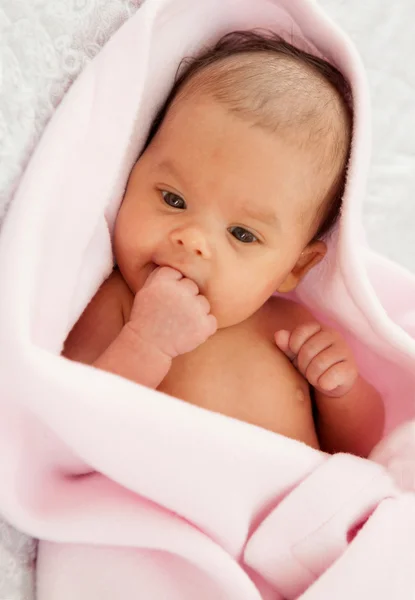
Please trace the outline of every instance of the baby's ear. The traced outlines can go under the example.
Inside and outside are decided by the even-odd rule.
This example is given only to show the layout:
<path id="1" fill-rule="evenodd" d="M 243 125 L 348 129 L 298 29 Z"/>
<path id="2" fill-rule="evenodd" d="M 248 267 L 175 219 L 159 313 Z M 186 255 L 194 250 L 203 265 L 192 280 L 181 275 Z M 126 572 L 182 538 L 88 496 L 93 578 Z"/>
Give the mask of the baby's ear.
<path id="1" fill-rule="evenodd" d="M 327 251 L 327 247 L 325 243 L 321 241 L 317 241 L 309 244 L 303 251 L 293 269 L 279 287 L 277 291 L 281 293 L 288 293 L 295 289 L 301 280 L 309 270 L 321 261 L 324 257 Z"/>

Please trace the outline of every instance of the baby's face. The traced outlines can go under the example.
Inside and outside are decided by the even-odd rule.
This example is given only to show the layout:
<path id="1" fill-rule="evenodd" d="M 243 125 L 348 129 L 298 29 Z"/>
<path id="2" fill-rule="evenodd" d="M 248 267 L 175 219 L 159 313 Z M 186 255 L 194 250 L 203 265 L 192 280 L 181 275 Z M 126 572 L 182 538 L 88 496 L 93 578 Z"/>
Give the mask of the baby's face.
<path id="1" fill-rule="evenodd" d="M 116 223 L 114 241 L 116 260 L 122 274 L 134 294 L 139 290 L 156 265 L 165 265 L 175 268 L 197 283 L 201 293 L 206 296 L 221 328 L 241 322 L 257 311 L 276 290 L 286 291 L 294 286 L 305 270 L 302 265 L 307 263 L 303 253 L 309 239 L 313 212 L 320 183 L 308 152 L 281 138 L 231 114 L 225 107 L 209 98 L 192 98 L 179 101 L 171 108 L 154 138 L 131 172 L 126 192 Z M 310 260 L 315 262 L 323 253 L 318 243 L 315 250 L 311 249 Z"/>

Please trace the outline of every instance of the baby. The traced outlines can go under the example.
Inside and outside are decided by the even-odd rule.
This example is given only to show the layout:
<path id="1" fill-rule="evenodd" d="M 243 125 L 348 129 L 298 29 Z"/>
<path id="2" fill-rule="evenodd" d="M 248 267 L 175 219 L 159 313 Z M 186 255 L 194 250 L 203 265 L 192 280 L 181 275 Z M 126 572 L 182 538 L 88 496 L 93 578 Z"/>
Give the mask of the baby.
<path id="1" fill-rule="evenodd" d="M 153 125 L 145 149 L 132 170 L 115 226 L 114 241 L 116 268 L 96 294 L 65 341 L 64 356 L 107 370 L 191 403 L 265 428 L 330 452 L 345 451 L 366 457 L 383 432 L 383 404 L 376 390 L 359 375 L 351 351 L 340 335 L 317 322 L 303 307 L 284 298 L 326 254 L 325 237 L 338 218 L 351 140 L 352 120 L 348 85 L 341 74 L 325 61 L 297 49 L 271 33 L 237 32 L 227 35 L 182 71 Z"/>

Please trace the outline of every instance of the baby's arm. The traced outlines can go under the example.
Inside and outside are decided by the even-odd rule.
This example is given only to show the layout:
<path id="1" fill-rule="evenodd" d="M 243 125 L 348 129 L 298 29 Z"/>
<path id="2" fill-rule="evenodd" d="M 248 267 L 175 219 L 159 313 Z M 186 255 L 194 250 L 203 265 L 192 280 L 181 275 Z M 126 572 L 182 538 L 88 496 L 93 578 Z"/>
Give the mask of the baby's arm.
<path id="1" fill-rule="evenodd" d="M 126 377 L 149 387 L 155 387 L 162 381 L 169 369 L 170 363 L 164 355 L 141 340 L 131 332 L 130 328 L 125 326 L 126 317 L 130 312 L 133 299 L 132 295 L 118 271 L 114 271 L 108 279 L 104 282 L 90 302 L 68 336 L 64 345 L 63 356 L 78 362 L 89 364 L 101 369 Z"/>
<path id="2" fill-rule="evenodd" d="M 322 449 L 328 452 L 347 452 L 366 457 L 381 437 L 384 425 L 384 406 L 378 391 L 360 376 L 351 351 L 340 334 L 333 330 L 326 328 L 314 321 L 305 323 L 295 328 L 292 332 L 284 331 L 276 332 L 276 343 L 285 353 L 314 388 L 317 411 L 317 429 Z"/>
<path id="3" fill-rule="evenodd" d="M 164 266 L 153 272 L 143 287 L 136 295 L 133 304 L 125 299 L 126 284 L 119 275 L 114 275 L 105 282 L 86 309 L 66 341 L 63 354 L 67 357 L 125 377 L 148 387 L 157 387 L 169 371 L 173 357 L 192 350 L 207 339 L 216 329 L 216 320 L 209 312 L 210 308 L 206 298 L 200 295 L 196 284 L 185 278 L 179 272 Z"/>

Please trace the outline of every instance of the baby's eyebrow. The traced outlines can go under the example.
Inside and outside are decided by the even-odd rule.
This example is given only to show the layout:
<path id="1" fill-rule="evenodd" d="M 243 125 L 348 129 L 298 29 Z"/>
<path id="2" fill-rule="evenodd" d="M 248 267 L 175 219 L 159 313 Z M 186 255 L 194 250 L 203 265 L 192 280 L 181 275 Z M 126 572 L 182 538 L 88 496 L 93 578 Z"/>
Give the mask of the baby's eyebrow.
<path id="1" fill-rule="evenodd" d="M 244 210 L 245 214 L 250 218 L 257 221 L 260 221 L 269 226 L 277 229 L 281 229 L 281 222 L 278 216 L 274 211 L 270 210 L 263 209 L 251 207 L 245 207 Z"/>
<path id="2" fill-rule="evenodd" d="M 172 161 L 166 159 L 161 161 L 157 164 L 157 168 L 163 170 L 168 171 L 173 175 L 177 177 L 179 177 L 179 175 L 178 171 Z"/>

